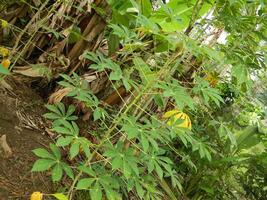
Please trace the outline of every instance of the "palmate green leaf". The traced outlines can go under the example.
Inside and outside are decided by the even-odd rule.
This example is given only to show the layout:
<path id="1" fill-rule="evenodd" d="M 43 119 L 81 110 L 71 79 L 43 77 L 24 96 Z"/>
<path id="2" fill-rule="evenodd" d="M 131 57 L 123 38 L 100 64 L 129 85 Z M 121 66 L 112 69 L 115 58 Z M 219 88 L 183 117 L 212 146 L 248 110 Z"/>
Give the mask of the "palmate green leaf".
<path id="1" fill-rule="evenodd" d="M 209 101 L 213 101 L 219 108 L 221 102 L 223 103 L 224 101 L 222 97 L 220 95 L 220 91 L 218 89 L 210 87 L 209 82 L 199 77 L 196 77 L 196 81 L 197 83 L 192 90 L 194 93 L 202 96 L 206 105 L 209 105 Z"/>
<path id="2" fill-rule="evenodd" d="M 54 144 L 51 144 L 49 145 L 51 150 L 52 150 L 52 152 L 57 159 L 60 160 L 61 158 L 61 153 L 59 148 Z"/>
<path id="3" fill-rule="evenodd" d="M 237 146 L 237 142 L 235 136 L 224 123 L 221 123 L 219 127 L 218 132 L 221 137 L 225 136 L 230 140 L 231 144 L 231 145 L 236 146 Z"/>
<path id="4" fill-rule="evenodd" d="M 91 167 L 86 166 L 82 165 L 78 167 L 78 169 L 87 174 L 90 176 L 91 176 L 95 177 L 96 175 L 96 174 Z"/>
<path id="5" fill-rule="evenodd" d="M 48 109 L 48 110 L 54 112 L 52 113 L 56 113 L 58 116 L 62 116 L 62 114 L 58 108 L 57 104 L 49 105 L 50 104 L 44 106 Z"/>
<path id="6" fill-rule="evenodd" d="M 71 86 L 75 86 L 76 84 L 76 82 L 69 76 L 65 74 L 60 74 L 61 77 L 67 81 L 68 82 L 64 82 L 70 84 Z"/>
<path id="7" fill-rule="evenodd" d="M 52 181 L 55 182 L 60 181 L 60 178 L 61 180 L 63 174 L 63 170 L 61 164 L 60 165 L 59 163 L 55 165 L 52 170 Z"/>
<path id="8" fill-rule="evenodd" d="M 178 110 L 183 110 L 184 107 L 187 106 L 192 109 L 194 109 L 194 102 L 192 98 L 186 91 L 184 87 L 180 86 L 180 85 L 177 81 L 173 79 L 171 84 L 166 83 L 162 83 L 158 84 L 158 87 L 163 90 L 163 96 L 166 97 L 170 97 L 174 98 L 178 108 L 180 109 Z"/>
<path id="9" fill-rule="evenodd" d="M 163 175 L 163 171 L 161 167 L 155 162 L 155 169 L 157 174 L 162 181 Z"/>
<path id="10" fill-rule="evenodd" d="M 137 123 L 134 117 L 125 117 L 123 122 L 122 125 L 122 131 L 124 131 L 127 135 L 129 139 L 132 139 L 137 137 L 138 136 L 141 129 L 140 128 L 139 129 L 140 125 L 138 122 Z"/>
<path id="11" fill-rule="evenodd" d="M 65 81 L 61 81 L 57 83 L 65 88 L 70 88 L 71 90 L 68 94 L 68 95 L 72 92 L 73 92 L 74 89 L 75 91 L 75 86 Z"/>
<path id="12" fill-rule="evenodd" d="M 119 68 L 117 68 L 116 71 L 112 71 L 109 76 L 109 79 L 113 81 L 117 81 L 122 79 L 123 77 L 122 70 Z"/>
<path id="13" fill-rule="evenodd" d="M 75 136 L 77 136 L 79 133 L 79 129 L 78 125 L 74 122 L 72 120 L 71 125 L 72 123 L 72 129 Z"/>
<path id="14" fill-rule="evenodd" d="M 73 180 L 74 179 L 74 175 L 72 170 L 70 166 L 65 163 L 61 163 L 63 169 L 67 175 L 68 176 Z"/>
<path id="15" fill-rule="evenodd" d="M 55 160 L 47 159 L 38 159 L 34 164 L 31 171 L 34 172 L 38 172 L 45 171 L 51 168 L 56 162 Z"/>
<path id="16" fill-rule="evenodd" d="M 124 146 L 123 142 L 119 141 L 115 146 L 108 145 L 108 150 L 103 154 L 108 158 L 112 158 L 111 162 L 112 162 L 115 168 L 120 167 L 121 170 L 122 168 L 123 174 L 128 180 L 132 174 L 139 175 L 139 170 L 137 165 L 138 161 L 134 154 L 134 149 L 130 147 L 127 149 L 124 148 Z M 121 160 L 120 162 L 118 159 L 119 157 Z"/>
<path id="17" fill-rule="evenodd" d="M 207 158 L 208 161 L 211 161 L 211 154 L 209 150 L 210 149 L 212 148 L 210 147 L 209 147 L 204 143 L 200 141 L 196 141 L 196 139 L 192 144 L 192 151 L 194 151 L 198 150 L 199 154 L 201 158 Z"/>
<path id="18" fill-rule="evenodd" d="M 93 115 L 94 121 L 95 121 L 102 118 L 104 120 L 107 115 L 107 111 L 106 113 L 105 109 L 101 108 L 102 107 L 97 107 L 94 111 Z"/>
<path id="19" fill-rule="evenodd" d="M 74 139 L 75 138 L 71 136 L 63 137 L 62 136 L 58 138 L 56 144 L 57 146 L 62 147 L 69 145 Z"/>
<path id="20" fill-rule="evenodd" d="M 80 180 L 79 181 L 77 184 L 76 189 L 79 190 L 87 189 L 94 183 L 96 179 L 94 178 L 84 178 Z"/>
<path id="21" fill-rule="evenodd" d="M 56 193 L 51 195 L 56 198 L 58 200 L 68 200 L 68 197 L 61 193 Z"/>
<path id="22" fill-rule="evenodd" d="M 65 105 L 62 103 L 60 102 L 56 104 L 62 115 L 63 116 L 65 116 L 66 112 L 65 114 L 66 110 L 65 109 Z"/>
<path id="23" fill-rule="evenodd" d="M 33 153 L 37 156 L 41 158 L 44 158 L 53 159 L 51 160 L 56 159 L 56 158 L 45 149 L 41 148 L 36 148 L 38 149 L 33 150 Z"/>
<path id="24" fill-rule="evenodd" d="M 132 172 L 130 164 L 124 159 L 123 161 L 123 165 L 122 170 L 123 170 L 123 174 L 127 180 L 128 179 L 131 177 Z"/>
<path id="25" fill-rule="evenodd" d="M 75 142 L 71 145 L 70 150 L 70 159 L 72 159 L 76 156 L 78 155 L 80 148 L 80 144 L 78 142 L 74 141 Z"/>
<path id="26" fill-rule="evenodd" d="M 68 107 L 67 113 L 66 113 L 64 104 L 60 102 L 61 103 L 59 103 L 52 105 L 46 105 L 46 108 L 53 113 L 47 113 L 43 115 L 45 118 L 49 119 L 54 120 L 53 124 L 54 128 L 56 126 L 60 126 L 61 124 L 67 120 L 70 121 L 78 119 L 77 116 L 71 115 L 75 110 L 75 107 L 72 105 Z"/>
<path id="27" fill-rule="evenodd" d="M 71 105 L 68 107 L 68 109 L 66 115 L 68 117 L 72 115 L 75 111 L 75 106 Z"/>
<path id="28" fill-rule="evenodd" d="M 144 85 L 150 83 L 150 82 L 155 80 L 155 73 L 153 73 L 153 71 L 149 68 L 151 67 L 147 65 L 142 58 L 138 57 L 135 57 L 133 60 L 135 68 L 137 69 L 142 80 L 142 82 Z"/>
<path id="29" fill-rule="evenodd" d="M 122 198 L 120 194 L 112 189 L 108 188 L 109 189 L 105 188 L 105 192 L 107 197 L 107 199 L 112 200 L 122 200 Z"/>
<path id="30" fill-rule="evenodd" d="M 137 39 L 138 37 L 135 32 L 132 31 L 127 28 L 126 26 L 114 24 L 110 24 L 109 27 L 112 28 L 112 33 L 117 36 L 121 39 L 124 39 L 124 42 L 127 43 L 132 41 L 133 40 Z"/>
<path id="31" fill-rule="evenodd" d="M 79 143 L 81 143 L 81 147 L 88 159 L 91 155 L 91 154 L 89 146 L 90 143 L 85 137 L 84 140 Z"/>
<path id="32" fill-rule="evenodd" d="M 123 166 L 123 159 L 120 157 L 115 157 L 112 161 L 111 163 L 113 171 L 114 170 L 124 167 Z"/>
<path id="33" fill-rule="evenodd" d="M 58 133 L 66 135 L 72 135 L 71 131 L 68 129 L 64 127 L 58 126 L 57 126 L 52 129 L 52 130 Z"/>
<path id="34" fill-rule="evenodd" d="M 147 152 L 149 147 L 149 142 L 146 136 L 144 135 L 146 134 L 141 134 L 141 143 L 144 151 Z"/>

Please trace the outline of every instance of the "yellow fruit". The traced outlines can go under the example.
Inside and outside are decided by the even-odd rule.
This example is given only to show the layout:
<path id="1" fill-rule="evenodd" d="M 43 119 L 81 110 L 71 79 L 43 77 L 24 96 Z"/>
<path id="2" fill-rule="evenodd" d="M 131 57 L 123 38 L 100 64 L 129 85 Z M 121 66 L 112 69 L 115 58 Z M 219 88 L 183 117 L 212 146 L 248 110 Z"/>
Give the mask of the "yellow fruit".
<path id="1" fill-rule="evenodd" d="M 43 196 L 43 194 L 42 193 L 37 191 L 38 192 L 33 192 L 31 195 L 31 196 L 30 200 L 42 200 Z"/>
<path id="2" fill-rule="evenodd" d="M 4 68 L 8 69 L 10 65 L 10 63 L 11 63 L 9 59 L 4 59 L 1 63 Z"/>
<path id="3" fill-rule="evenodd" d="M 176 109 L 174 110 L 172 110 L 167 112 L 163 115 L 163 119 L 168 119 L 167 124 L 169 125 L 173 125 L 177 122 L 176 121 L 180 119 L 183 120 L 182 122 L 176 125 L 176 127 L 180 127 L 189 129 L 190 131 L 192 127 L 191 121 L 188 115 Z"/>

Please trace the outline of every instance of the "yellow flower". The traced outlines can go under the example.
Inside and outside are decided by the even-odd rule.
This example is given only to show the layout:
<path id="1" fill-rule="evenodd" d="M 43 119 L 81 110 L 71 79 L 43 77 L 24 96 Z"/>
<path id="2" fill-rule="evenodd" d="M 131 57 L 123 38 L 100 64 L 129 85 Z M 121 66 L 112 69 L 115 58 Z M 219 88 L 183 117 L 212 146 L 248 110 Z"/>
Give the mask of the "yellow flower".
<path id="1" fill-rule="evenodd" d="M 9 50 L 3 47 L 0 47 L 0 55 L 2 55 L 2 57 L 7 57 L 9 54 Z"/>
<path id="2" fill-rule="evenodd" d="M 190 131 L 192 127 L 191 121 L 188 115 L 176 109 L 172 110 L 171 110 L 165 113 L 162 118 L 164 119 L 168 119 L 167 124 L 170 125 L 174 125 L 178 119 L 183 120 L 181 123 L 176 125 L 176 127 L 188 128 Z"/>
<path id="3" fill-rule="evenodd" d="M 2 28 L 7 28 L 8 26 L 8 22 L 6 20 L 0 19 Z"/>
<path id="4" fill-rule="evenodd" d="M 10 63 L 11 63 L 9 59 L 3 59 L 3 61 L 1 63 L 4 68 L 8 69 L 10 65 Z"/>
<path id="5" fill-rule="evenodd" d="M 30 200 L 42 200 L 43 196 L 43 194 L 42 193 L 37 191 L 38 192 L 33 192 L 31 195 L 31 196 Z"/>

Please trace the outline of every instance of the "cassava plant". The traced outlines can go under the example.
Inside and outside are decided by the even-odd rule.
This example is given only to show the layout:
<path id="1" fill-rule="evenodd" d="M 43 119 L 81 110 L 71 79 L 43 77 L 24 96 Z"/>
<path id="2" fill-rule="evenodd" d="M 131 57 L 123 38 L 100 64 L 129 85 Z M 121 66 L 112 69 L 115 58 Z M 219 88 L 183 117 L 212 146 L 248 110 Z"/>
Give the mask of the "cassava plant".
<path id="1" fill-rule="evenodd" d="M 37 149 L 33 151 L 40 159 L 34 163 L 32 171 L 51 171 L 52 181 L 57 182 L 63 179 L 69 188 L 62 192 L 70 199 L 86 198 L 96 200 L 109 199 L 220 199 L 263 198 L 264 192 L 257 187 L 251 188 L 247 186 L 251 179 L 251 166 L 256 162 L 257 174 L 260 178 L 266 162 L 266 134 L 257 128 L 264 116 L 264 104 L 257 101 L 253 102 L 254 107 L 249 103 L 251 87 L 253 87 L 252 74 L 256 80 L 258 71 L 266 70 L 264 60 L 266 56 L 265 48 L 266 18 L 266 5 L 264 1 L 245 1 L 241 0 L 231 1 L 181 1 L 171 0 L 166 4 L 160 1 L 154 4 L 147 0 L 136 1 L 128 0 L 108 0 L 108 6 L 112 13 L 104 34 L 108 44 L 108 53 L 105 49 L 83 51 L 80 57 L 89 71 L 107 78 L 106 87 L 97 92 L 92 87 L 90 78 L 84 74 L 82 69 L 69 74 L 61 74 L 59 83 L 62 91 L 67 91 L 65 96 L 86 108 L 87 120 L 95 124 L 97 128 L 93 131 L 87 123 L 86 129 L 87 135 L 82 134 L 74 105 L 66 106 L 60 102 L 46 106 L 49 112 L 43 116 L 52 121 L 51 130 L 56 133 L 55 144 L 50 144 L 50 150 Z M 238 115 L 242 115 L 249 107 L 255 114 L 254 122 L 240 125 Z M 116 103 L 106 100 L 115 92 L 117 98 Z M 101 15 L 101 9 L 95 5 L 94 9 Z M 228 35 L 224 42 L 220 40 L 223 35 Z M 255 181 L 260 184 L 261 179 L 256 176 Z M 255 195 L 248 194 L 249 189 L 256 193 Z M 244 177 L 249 177 L 243 182 Z"/>

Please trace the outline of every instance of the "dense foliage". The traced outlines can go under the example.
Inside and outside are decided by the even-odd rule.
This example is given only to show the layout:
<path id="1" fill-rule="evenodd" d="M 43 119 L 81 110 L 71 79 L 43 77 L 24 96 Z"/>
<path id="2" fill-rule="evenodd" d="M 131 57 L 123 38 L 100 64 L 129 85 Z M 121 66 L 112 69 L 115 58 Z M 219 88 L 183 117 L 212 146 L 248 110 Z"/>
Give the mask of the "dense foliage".
<path id="1" fill-rule="evenodd" d="M 50 150 L 42 149 L 32 150 L 40 158 L 34 163 L 32 171 L 50 171 L 53 182 L 65 180 L 60 192 L 73 199 L 144 199 L 265 199 L 267 195 L 267 167 L 266 82 L 266 46 L 267 24 L 266 2 L 262 0 L 251 1 L 241 0 L 172 0 L 168 2 L 143 0 L 109 0 L 88 4 L 83 1 L 45 1 L 39 4 L 38 18 L 40 23 L 31 36 L 24 34 L 35 21 L 25 17 L 16 24 L 1 28 L 12 30 L 16 36 L 15 26 L 22 28 L 17 39 L 24 38 L 25 44 L 18 40 L 12 46 L 11 58 L 13 72 L 40 79 L 34 80 L 40 88 L 44 83 L 56 91 L 49 98 L 50 103 L 46 106 L 49 112 L 43 116 L 52 122 L 50 130 L 56 133 L 55 144 L 50 144 Z M 86 122 L 86 126 L 82 128 L 79 121 L 79 110 L 84 113 L 83 118 Z M 97 21 L 94 27 L 85 24 L 88 17 Z M 0 66 L 0 73 L 9 74 L 3 62 Z M 29 63 L 28 71 L 19 67 L 24 62 Z M 39 38 L 50 38 L 50 42 L 43 45 Z M 62 104 L 66 98 L 74 105 Z M 47 24 L 47 19 L 52 20 L 53 26 Z M 56 27 L 56 25 L 69 27 L 64 29 Z M 56 80 L 60 87 L 53 86 Z M 21 6 L 31 3 L 20 2 Z M 38 60 L 29 62 L 37 56 Z M 59 16 L 54 10 L 60 10 Z M 46 35 L 38 34 L 42 30 Z M 18 49 L 20 55 L 14 55 Z M 39 20 L 39 13 L 44 14 Z M 42 12 L 45 7 L 49 10 Z M 5 37 L 12 37 L 11 33 Z"/>

